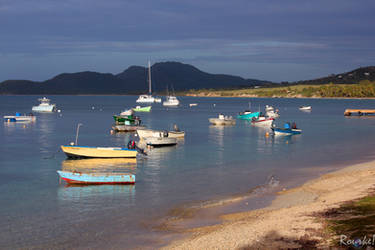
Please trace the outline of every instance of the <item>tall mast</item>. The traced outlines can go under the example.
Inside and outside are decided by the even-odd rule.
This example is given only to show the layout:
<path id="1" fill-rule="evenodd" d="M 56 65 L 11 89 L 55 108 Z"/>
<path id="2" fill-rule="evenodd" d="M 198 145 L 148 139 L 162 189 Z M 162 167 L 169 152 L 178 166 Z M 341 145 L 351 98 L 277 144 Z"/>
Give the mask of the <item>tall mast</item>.
<path id="1" fill-rule="evenodd" d="M 149 95 L 152 95 L 151 82 L 151 65 L 149 60 L 148 62 L 148 72 L 149 86 Z"/>

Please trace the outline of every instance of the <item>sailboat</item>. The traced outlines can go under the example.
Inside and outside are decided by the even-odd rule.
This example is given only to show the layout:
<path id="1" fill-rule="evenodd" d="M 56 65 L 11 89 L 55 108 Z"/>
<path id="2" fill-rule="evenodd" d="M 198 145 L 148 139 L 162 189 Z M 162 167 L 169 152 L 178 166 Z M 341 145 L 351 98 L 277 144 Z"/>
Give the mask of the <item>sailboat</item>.
<path id="1" fill-rule="evenodd" d="M 174 92 L 173 90 L 173 95 L 170 95 L 167 87 L 167 92 L 166 101 L 163 102 L 163 106 L 178 106 L 180 102 L 179 101 L 175 95 L 174 96 Z"/>
<path id="2" fill-rule="evenodd" d="M 149 60 L 148 62 L 148 75 L 149 89 L 149 93 L 147 94 L 140 95 L 138 99 L 135 101 L 138 103 L 148 103 L 161 102 L 161 99 L 159 98 L 155 98 L 152 96 L 151 81 L 151 65 Z"/>

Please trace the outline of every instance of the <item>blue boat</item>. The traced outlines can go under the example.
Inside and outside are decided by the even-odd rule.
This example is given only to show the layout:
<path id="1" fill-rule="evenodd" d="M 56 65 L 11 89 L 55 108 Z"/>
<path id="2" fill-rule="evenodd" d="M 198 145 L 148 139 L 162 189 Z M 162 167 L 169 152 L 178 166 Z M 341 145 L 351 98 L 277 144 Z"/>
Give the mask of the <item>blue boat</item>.
<path id="1" fill-rule="evenodd" d="M 292 125 L 288 122 L 286 123 L 285 123 L 283 128 L 273 127 L 271 127 L 272 130 L 275 135 L 290 135 L 301 134 L 302 132 L 302 130 L 297 128 L 295 123 L 292 123 Z"/>
<path id="2" fill-rule="evenodd" d="M 68 171 L 62 171 L 58 170 L 57 172 L 61 178 L 65 181 L 70 184 L 134 184 L 135 182 L 135 175 L 126 173 L 127 174 L 121 173 L 83 173 L 75 171 L 72 172 Z"/>
<path id="3" fill-rule="evenodd" d="M 247 111 L 243 111 L 245 112 L 241 112 L 237 117 L 239 119 L 248 120 L 252 120 L 252 118 L 258 118 L 260 116 L 260 112 L 255 112 Z"/>

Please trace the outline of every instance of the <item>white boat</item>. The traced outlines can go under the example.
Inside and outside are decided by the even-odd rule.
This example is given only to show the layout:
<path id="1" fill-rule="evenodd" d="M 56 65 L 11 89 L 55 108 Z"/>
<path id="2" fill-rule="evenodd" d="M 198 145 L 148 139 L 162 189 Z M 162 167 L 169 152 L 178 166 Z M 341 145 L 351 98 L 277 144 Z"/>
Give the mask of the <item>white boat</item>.
<path id="1" fill-rule="evenodd" d="M 225 116 L 223 114 L 219 114 L 219 117 L 217 118 L 209 118 L 209 122 L 214 125 L 234 125 L 236 124 L 236 120 L 231 117 Z"/>
<path id="2" fill-rule="evenodd" d="M 138 103 L 148 103 L 161 102 L 161 99 L 159 98 L 155 98 L 152 96 L 151 79 L 151 65 L 149 60 L 148 65 L 148 75 L 149 89 L 149 93 L 147 94 L 140 95 L 138 99 L 135 101 Z"/>
<path id="3" fill-rule="evenodd" d="M 56 109 L 56 105 L 54 104 L 50 104 L 50 99 L 49 99 L 45 97 L 38 99 L 41 103 L 37 106 L 33 106 L 32 108 L 32 111 L 39 112 L 54 112 Z"/>
<path id="4" fill-rule="evenodd" d="M 266 116 L 270 118 L 278 118 L 280 116 L 277 109 L 276 111 L 272 110 L 271 110 L 266 112 Z"/>
<path id="5" fill-rule="evenodd" d="M 177 138 L 170 137 L 168 132 L 166 131 L 162 131 L 164 132 L 154 133 L 156 132 L 151 132 L 151 136 L 147 137 L 141 137 L 141 140 L 145 140 L 143 141 L 149 146 L 158 147 L 165 146 L 169 146 L 176 145 L 177 143 Z M 139 133 L 139 132 L 137 129 L 137 133 Z"/>
<path id="6" fill-rule="evenodd" d="M 197 106 L 199 104 L 195 103 L 193 103 L 189 104 L 190 107 Z"/>
<path id="7" fill-rule="evenodd" d="M 155 137 L 161 137 L 161 133 L 162 134 L 165 132 L 169 133 L 168 134 L 168 137 L 173 138 L 184 138 L 186 132 L 177 130 L 177 131 L 164 131 L 147 129 L 141 128 L 143 129 L 137 129 L 137 133 L 140 138 Z"/>
<path id="8" fill-rule="evenodd" d="M 272 123 L 274 122 L 274 118 L 264 117 L 258 117 L 258 119 L 255 119 L 251 121 L 252 125 L 258 126 L 271 127 Z"/>
<path id="9" fill-rule="evenodd" d="M 312 107 L 310 106 L 303 106 L 299 107 L 299 110 L 308 110 L 308 111 L 312 109 Z"/>
<path id="10" fill-rule="evenodd" d="M 4 121 L 7 122 L 32 122 L 36 120 L 36 116 L 32 115 L 33 114 L 27 115 L 23 115 L 23 117 L 20 113 L 16 113 L 16 115 L 8 116 L 3 116 Z"/>
<path id="11" fill-rule="evenodd" d="M 274 111 L 274 108 L 272 106 L 266 105 L 265 110 L 266 112 L 270 111 Z"/>
<path id="12" fill-rule="evenodd" d="M 180 102 L 179 101 L 175 96 L 167 96 L 166 99 L 167 100 L 163 102 L 163 106 L 178 106 Z"/>

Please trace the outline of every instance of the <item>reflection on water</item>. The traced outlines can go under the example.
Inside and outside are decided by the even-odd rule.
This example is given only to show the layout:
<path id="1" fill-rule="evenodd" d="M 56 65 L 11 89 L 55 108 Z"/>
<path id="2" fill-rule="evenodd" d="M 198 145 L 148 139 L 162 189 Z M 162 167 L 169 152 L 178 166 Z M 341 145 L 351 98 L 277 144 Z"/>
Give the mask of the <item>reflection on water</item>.
<path id="1" fill-rule="evenodd" d="M 101 159 L 91 159 L 69 160 L 64 160 L 62 163 L 62 170 L 67 171 L 92 172 L 134 172 L 136 168 L 137 160 L 136 158 L 132 158 L 126 159 L 128 158 L 108 159 Z"/>
<path id="2" fill-rule="evenodd" d="M 50 153 L 53 146 L 51 143 L 50 137 L 52 136 L 55 130 L 55 123 L 51 121 L 55 120 L 55 115 L 51 114 L 46 114 L 42 113 L 44 114 L 39 115 L 37 119 L 38 129 L 39 134 L 38 139 L 38 140 L 40 147 L 40 152 L 45 153 Z"/>
<path id="3" fill-rule="evenodd" d="M 85 207 L 86 210 L 90 204 L 94 205 L 98 202 L 103 203 L 103 199 L 110 201 L 110 200 L 117 199 L 125 200 L 129 202 L 133 203 L 135 198 L 135 185 L 89 185 L 85 186 L 81 185 L 67 185 L 59 187 L 57 196 L 59 201 L 67 201 L 78 204 L 78 206 Z"/>

